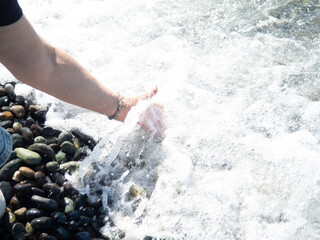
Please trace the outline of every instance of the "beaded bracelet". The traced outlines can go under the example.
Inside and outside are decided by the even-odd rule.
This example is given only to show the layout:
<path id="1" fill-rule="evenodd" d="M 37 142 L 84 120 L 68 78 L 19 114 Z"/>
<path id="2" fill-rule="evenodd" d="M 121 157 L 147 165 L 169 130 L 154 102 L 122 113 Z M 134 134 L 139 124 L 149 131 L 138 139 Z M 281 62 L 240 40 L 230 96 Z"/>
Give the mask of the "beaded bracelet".
<path id="1" fill-rule="evenodd" d="M 120 94 L 118 94 L 118 99 L 119 101 L 118 106 L 116 111 L 113 115 L 108 117 L 110 121 L 111 120 L 112 120 L 118 117 L 122 108 L 122 98 Z"/>

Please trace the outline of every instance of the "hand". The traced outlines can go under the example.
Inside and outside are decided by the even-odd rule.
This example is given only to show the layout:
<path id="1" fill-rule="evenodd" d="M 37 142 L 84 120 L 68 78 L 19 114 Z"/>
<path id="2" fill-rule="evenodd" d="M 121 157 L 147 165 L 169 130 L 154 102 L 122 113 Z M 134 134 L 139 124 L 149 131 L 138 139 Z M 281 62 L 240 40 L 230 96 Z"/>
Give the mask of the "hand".
<path id="1" fill-rule="evenodd" d="M 166 129 L 164 122 L 163 110 L 163 106 L 159 104 L 154 103 L 154 104 L 149 105 L 145 112 L 142 114 L 140 116 L 138 123 L 142 128 L 155 133 L 161 136 L 163 136 Z"/>
<path id="2" fill-rule="evenodd" d="M 135 97 L 123 97 L 122 102 L 122 104 L 120 113 L 117 118 L 114 119 L 123 122 L 125 119 L 128 113 L 131 109 L 131 107 L 136 106 L 139 101 L 140 100 L 144 100 L 152 98 L 156 93 L 157 93 L 158 89 L 156 85 L 155 87 L 148 91 L 142 94 Z"/>

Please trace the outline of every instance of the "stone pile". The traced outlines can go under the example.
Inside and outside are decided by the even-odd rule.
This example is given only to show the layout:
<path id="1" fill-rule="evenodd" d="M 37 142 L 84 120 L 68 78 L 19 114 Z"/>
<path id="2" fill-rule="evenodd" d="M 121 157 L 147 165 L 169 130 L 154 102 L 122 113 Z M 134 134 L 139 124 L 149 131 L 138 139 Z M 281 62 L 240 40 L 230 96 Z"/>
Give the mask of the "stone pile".
<path id="1" fill-rule="evenodd" d="M 45 125 L 47 109 L 40 108 L 30 100 L 15 94 L 15 83 L 8 83 L 0 86 L 0 126 L 6 129 L 12 136 L 13 150 L 9 160 L 0 168 L 0 187 L 5 198 L 7 207 L 4 215 L 0 220 L 0 232 L 1 240 L 22 240 L 26 239 L 35 240 L 88 240 L 109 239 L 101 235 L 100 228 L 105 225 L 105 221 L 107 214 L 102 205 L 101 199 L 94 201 L 74 188 L 71 183 L 66 180 L 64 175 L 67 171 L 71 173 L 78 168 L 81 160 L 93 149 L 96 144 L 95 140 L 78 129 L 74 129 L 70 131 L 61 131 Z"/>

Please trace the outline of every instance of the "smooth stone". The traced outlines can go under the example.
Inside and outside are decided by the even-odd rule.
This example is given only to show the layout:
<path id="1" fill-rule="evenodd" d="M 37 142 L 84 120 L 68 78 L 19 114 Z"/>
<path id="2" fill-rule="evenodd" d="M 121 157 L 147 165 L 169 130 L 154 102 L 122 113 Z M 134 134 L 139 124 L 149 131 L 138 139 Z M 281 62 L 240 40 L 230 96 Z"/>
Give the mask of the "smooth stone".
<path id="1" fill-rule="evenodd" d="M 79 225 L 76 221 L 72 220 L 67 223 L 68 225 L 68 230 L 73 233 L 78 232 L 79 228 Z"/>
<path id="2" fill-rule="evenodd" d="M 82 194 L 78 195 L 75 199 L 75 205 L 77 209 L 85 209 L 83 208 L 87 207 L 88 203 L 87 203 L 88 201 L 87 200 L 88 196 L 85 194 Z"/>
<path id="3" fill-rule="evenodd" d="M 6 181 L 1 181 L 0 184 L 0 190 L 1 190 L 3 194 L 5 199 L 6 199 L 6 202 L 9 202 L 11 198 L 12 188 L 10 183 Z"/>
<path id="4" fill-rule="evenodd" d="M 24 222 L 26 218 L 26 216 L 27 208 L 25 207 L 21 207 L 23 208 L 18 209 L 15 211 L 14 212 L 14 213 L 16 217 L 17 221 L 22 222 Z"/>
<path id="5" fill-rule="evenodd" d="M 57 172 L 59 169 L 59 163 L 56 161 L 53 161 L 46 163 L 46 167 L 47 171 L 52 173 L 53 172 Z"/>
<path id="6" fill-rule="evenodd" d="M 9 204 L 10 208 L 14 211 L 22 207 L 22 203 L 21 202 L 18 198 L 17 196 L 13 196 L 10 201 Z"/>
<path id="7" fill-rule="evenodd" d="M 25 226 L 26 235 L 28 239 L 33 239 L 32 237 L 34 233 L 34 229 L 32 227 L 30 222 L 27 222 Z"/>
<path id="8" fill-rule="evenodd" d="M 19 223 L 15 223 L 12 228 L 12 234 L 13 240 L 25 240 L 26 238 L 26 233 L 24 225 L 22 223 L 18 222 Z"/>
<path id="9" fill-rule="evenodd" d="M 66 215 L 60 212 L 53 212 L 51 215 L 51 217 L 54 221 L 55 222 L 58 224 L 64 225 L 65 223 L 66 225 L 67 219 Z"/>
<path id="10" fill-rule="evenodd" d="M 84 147 L 78 148 L 75 153 L 73 158 L 71 159 L 74 161 L 78 161 L 86 157 L 86 155 L 87 157 L 90 151 L 88 146 L 86 146 Z"/>
<path id="11" fill-rule="evenodd" d="M 4 97 L 0 97 L 0 107 L 7 106 L 9 106 L 10 102 L 9 97 L 7 96 L 2 96 Z"/>
<path id="12" fill-rule="evenodd" d="M 0 97 L 2 97 L 6 95 L 5 89 L 2 87 L 0 87 Z"/>
<path id="13" fill-rule="evenodd" d="M 65 209 L 64 212 L 67 213 L 73 212 L 75 209 L 74 203 L 72 199 L 65 197 L 64 200 L 65 205 Z"/>
<path id="14" fill-rule="evenodd" d="M 85 216 L 80 216 L 79 223 L 80 225 L 85 226 L 86 226 L 92 222 L 92 221 L 89 217 Z"/>
<path id="15" fill-rule="evenodd" d="M 64 131 L 60 133 L 58 137 L 58 143 L 60 146 L 63 142 L 67 141 L 72 142 L 73 138 L 73 136 L 70 132 Z"/>
<path id="16" fill-rule="evenodd" d="M 35 143 L 38 143 L 47 144 L 47 140 L 43 137 L 41 136 L 37 136 L 34 140 Z"/>
<path id="17" fill-rule="evenodd" d="M 0 127 L 1 127 L 6 129 L 12 127 L 13 123 L 11 120 L 7 120 L 3 121 L 0 121 Z"/>
<path id="18" fill-rule="evenodd" d="M 9 106 L 12 107 L 10 106 L 16 105 L 14 103 L 15 97 L 16 99 L 16 94 L 15 93 L 12 93 L 8 94 L 8 95 L 10 102 Z"/>
<path id="19" fill-rule="evenodd" d="M 33 179 L 35 174 L 35 173 L 32 169 L 28 167 L 23 166 L 19 168 L 20 173 L 25 177 L 29 179 Z"/>
<path id="20" fill-rule="evenodd" d="M 33 135 L 31 131 L 28 127 L 22 127 L 20 133 L 24 140 L 25 141 L 28 143 L 32 143 L 34 140 Z"/>
<path id="21" fill-rule="evenodd" d="M 3 120 L 13 120 L 14 118 L 13 114 L 9 111 L 4 111 L 0 113 L 0 119 Z"/>
<path id="22" fill-rule="evenodd" d="M 56 161 L 59 163 L 65 163 L 67 161 L 67 157 L 66 153 L 65 153 L 61 151 L 62 152 L 58 152 L 56 155 Z"/>
<path id="23" fill-rule="evenodd" d="M 52 148 L 47 145 L 43 143 L 34 143 L 28 147 L 28 151 L 29 150 L 36 152 L 40 154 L 44 160 L 49 161 L 56 161 L 55 154 Z"/>
<path id="24" fill-rule="evenodd" d="M 46 119 L 47 110 L 41 110 L 37 111 L 32 114 L 33 118 L 39 122 L 39 123 L 43 123 L 47 120 Z"/>
<path id="25" fill-rule="evenodd" d="M 65 179 L 64 175 L 58 172 L 53 172 L 55 173 L 50 173 L 50 178 L 52 181 L 52 182 L 57 184 L 61 186 L 62 186 L 65 181 Z"/>
<path id="26" fill-rule="evenodd" d="M 44 237 L 43 240 L 57 240 L 57 238 L 55 238 L 55 237 L 51 235 L 48 235 Z"/>
<path id="27" fill-rule="evenodd" d="M 24 142 L 23 138 L 20 134 L 16 133 L 14 133 L 11 135 L 12 141 L 12 148 L 14 149 L 18 147 L 22 147 L 24 146 Z"/>
<path id="28" fill-rule="evenodd" d="M 31 104 L 28 109 L 31 113 L 33 113 L 40 110 L 40 108 L 38 106 Z"/>
<path id="29" fill-rule="evenodd" d="M 58 136 L 60 132 L 60 131 L 54 129 L 51 127 L 47 126 L 43 128 L 42 133 L 43 136 Z"/>
<path id="30" fill-rule="evenodd" d="M 5 106 L 1 107 L 1 109 L 2 113 L 3 112 L 11 110 L 10 109 L 10 107 L 8 106 Z"/>
<path id="31" fill-rule="evenodd" d="M 55 235 L 58 238 L 56 239 L 63 240 L 69 240 L 71 236 L 69 232 L 64 228 L 60 226 L 56 228 Z"/>
<path id="32" fill-rule="evenodd" d="M 57 195 L 61 193 L 61 190 L 59 185 L 55 183 L 47 183 L 43 185 L 43 188 L 45 192 L 48 196 L 53 196 Z"/>
<path id="33" fill-rule="evenodd" d="M 20 118 L 24 118 L 25 114 L 25 108 L 23 106 L 19 105 L 14 105 L 16 106 L 12 106 L 10 109 L 10 111 L 16 116 L 14 117 Z"/>
<path id="34" fill-rule="evenodd" d="M 70 182 L 67 181 L 63 183 L 63 191 L 68 195 L 72 195 L 76 193 L 77 191 L 72 185 Z"/>
<path id="35" fill-rule="evenodd" d="M 42 132 L 42 128 L 36 124 L 32 123 L 30 126 L 30 129 L 34 137 L 36 137 L 40 136 L 43 137 L 41 136 Z M 46 141 L 47 143 L 47 140 Z"/>
<path id="36" fill-rule="evenodd" d="M 75 128 L 76 129 L 72 129 L 72 131 L 71 131 L 74 136 L 78 138 L 82 141 L 87 145 L 88 145 L 91 150 L 93 150 L 93 149 L 96 145 L 97 144 L 95 140 L 90 136 L 84 133 L 79 129 Z"/>
<path id="37" fill-rule="evenodd" d="M 13 180 L 16 182 L 20 182 L 24 180 L 25 179 L 23 175 L 22 175 L 20 171 L 15 171 L 12 177 L 12 181 Z"/>
<path id="38" fill-rule="evenodd" d="M 12 128 L 13 128 L 15 132 L 19 133 L 20 132 L 22 128 L 22 124 L 18 122 L 14 122 Z"/>
<path id="39" fill-rule="evenodd" d="M 77 148 L 70 142 L 68 141 L 64 141 L 60 146 L 62 151 L 66 153 L 67 154 L 72 155 L 76 152 Z"/>
<path id="40" fill-rule="evenodd" d="M 85 231 L 83 232 L 79 232 L 76 234 L 75 235 L 75 239 L 78 240 L 90 240 L 92 237 L 91 233 Z"/>
<path id="41" fill-rule="evenodd" d="M 36 208 L 32 208 L 28 210 L 27 209 L 26 216 L 27 220 L 30 221 L 31 221 L 36 218 L 42 217 L 45 214 L 42 211 Z"/>
<path id="42" fill-rule="evenodd" d="M 56 201 L 52 199 L 47 198 L 36 195 L 33 195 L 31 198 L 32 201 L 38 205 L 41 209 L 45 210 L 54 211 L 58 209 L 58 205 Z"/>
<path id="43" fill-rule="evenodd" d="M 55 153 L 58 153 L 60 149 L 60 147 L 57 143 L 53 143 L 48 145 L 53 149 Z"/>
<path id="44" fill-rule="evenodd" d="M 30 196 L 31 194 L 31 188 L 33 187 L 31 183 L 19 183 L 15 184 L 13 188 L 13 192 L 17 194 L 17 196 L 26 197 Z"/>
<path id="45" fill-rule="evenodd" d="M 78 210 L 75 210 L 75 211 L 68 213 L 67 216 L 69 221 L 79 221 L 81 214 L 82 213 Z"/>
<path id="46" fill-rule="evenodd" d="M 58 140 L 57 137 L 51 136 L 53 137 L 49 136 L 45 136 L 45 138 L 47 141 L 48 146 L 50 144 L 57 143 Z"/>
<path id="47" fill-rule="evenodd" d="M 64 174 L 67 172 L 73 172 L 79 168 L 80 164 L 80 162 L 73 161 L 69 161 L 71 162 L 64 163 L 60 165 L 60 172 Z"/>
<path id="48" fill-rule="evenodd" d="M 36 123 L 34 119 L 32 117 L 28 117 L 25 121 L 25 127 L 31 128 L 33 124 L 35 124 Z"/>
<path id="49" fill-rule="evenodd" d="M 50 229 L 52 226 L 52 219 L 48 217 L 38 217 L 40 218 L 36 218 L 31 221 L 31 225 L 34 229 L 39 230 L 43 230 Z"/>
<path id="50" fill-rule="evenodd" d="M 44 197 L 45 195 L 45 191 L 41 189 L 36 187 L 32 187 L 31 189 L 32 195 L 38 195 Z"/>
<path id="51" fill-rule="evenodd" d="M 22 160 L 24 162 L 31 165 L 36 165 L 40 164 L 42 160 L 41 156 L 37 153 L 33 151 L 23 148 L 15 148 L 14 150 L 17 154 L 18 158 Z"/>
<path id="52" fill-rule="evenodd" d="M 95 200 L 90 199 L 92 198 L 88 198 L 87 201 L 88 204 L 93 207 L 98 208 L 102 206 L 102 200 L 103 199 L 99 198 Z"/>
<path id="53" fill-rule="evenodd" d="M 21 160 L 19 159 L 14 159 L 16 160 L 12 160 L 5 164 L 0 170 L 0 181 L 4 181 L 9 179 L 11 177 L 13 173 L 19 169 L 21 165 Z"/>
<path id="54" fill-rule="evenodd" d="M 7 83 L 4 88 L 4 89 L 7 94 L 11 94 L 14 93 L 14 86 L 12 84 L 8 83 Z"/>
<path id="55" fill-rule="evenodd" d="M 15 99 L 15 102 L 16 104 L 24 106 L 25 104 L 25 98 L 23 96 L 19 95 L 17 95 Z"/>
<path id="56" fill-rule="evenodd" d="M 42 171 L 38 171 L 36 172 L 35 173 L 34 178 L 37 185 L 39 186 L 43 186 L 46 182 L 46 176 Z"/>

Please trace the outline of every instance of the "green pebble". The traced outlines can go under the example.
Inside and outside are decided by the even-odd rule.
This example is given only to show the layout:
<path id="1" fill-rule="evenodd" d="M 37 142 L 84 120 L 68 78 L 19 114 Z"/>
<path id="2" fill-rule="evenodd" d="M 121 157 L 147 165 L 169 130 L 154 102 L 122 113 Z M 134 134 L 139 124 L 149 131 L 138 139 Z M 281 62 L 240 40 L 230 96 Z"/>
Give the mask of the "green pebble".
<path id="1" fill-rule="evenodd" d="M 69 213 L 74 211 L 75 210 L 74 205 L 74 203 L 72 199 L 65 197 L 64 199 L 66 207 L 65 205 L 65 213 Z"/>
<path id="2" fill-rule="evenodd" d="M 60 146 L 63 152 L 68 153 L 66 154 L 73 155 L 76 151 L 77 149 L 72 143 L 68 141 L 64 141 Z"/>
<path id="3" fill-rule="evenodd" d="M 23 161 L 24 162 L 31 165 L 36 165 L 40 164 L 42 160 L 41 156 L 37 153 L 27 149 L 23 148 L 16 148 L 13 150 L 17 153 L 17 157 Z"/>
<path id="4" fill-rule="evenodd" d="M 51 161 L 47 163 L 46 164 L 46 169 L 50 172 L 55 172 L 59 170 L 59 163 L 56 161 Z"/>
<path id="5" fill-rule="evenodd" d="M 41 136 L 39 136 L 35 138 L 34 141 L 36 143 L 40 143 L 47 144 L 47 140 L 43 137 Z"/>
<path id="6" fill-rule="evenodd" d="M 69 171 L 70 172 L 72 172 L 78 169 L 80 165 L 80 163 L 75 161 L 69 161 L 69 162 L 61 164 L 60 167 L 60 172 L 64 174 L 65 173 Z"/>
<path id="7" fill-rule="evenodd" d="M 56 155 L 56 159 L 58 163 L 63 163 L 67 161 L 67 157 L 66 153 L 62 152 L 58 152 Z"/>

